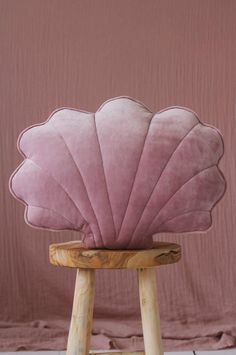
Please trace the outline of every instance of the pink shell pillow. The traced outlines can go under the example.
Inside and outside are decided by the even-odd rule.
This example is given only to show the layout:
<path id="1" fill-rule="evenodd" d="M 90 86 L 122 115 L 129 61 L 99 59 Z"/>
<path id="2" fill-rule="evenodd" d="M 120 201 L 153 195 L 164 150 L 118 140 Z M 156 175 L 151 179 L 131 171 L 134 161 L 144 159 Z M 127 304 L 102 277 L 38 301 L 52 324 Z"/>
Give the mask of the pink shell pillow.
<path id="1" fill-rule="evenodd" d="M 218 167 L 219 161 L 223 154 L 223 143 L 221 135 L 217 129 L 201 123 L 195 113 L 188 109 L 180 107 L 170 107 L 154 114 L 140 102 L 127 97 L 119 97 L 107 101 L 94 113 L 66 108 L 59 109 L 52 113 L 47 122 L 27 128 L 19 137 L 18 148 L 25 159 L 12 175 L 10 181 L 10 187 L 12 194 L 26 205 L 25 214 L 25 221 L 32 226 L 54 230 L 74 230 L 83 232 L 83 240 L 87 247 L 92 248 L 136 249 L 152 247 L 152 235 L 161 232 L 180 232 L 203 231 L 212 226 L 211 210 L 224 194 L 226 184 L 223 176 Z"/>

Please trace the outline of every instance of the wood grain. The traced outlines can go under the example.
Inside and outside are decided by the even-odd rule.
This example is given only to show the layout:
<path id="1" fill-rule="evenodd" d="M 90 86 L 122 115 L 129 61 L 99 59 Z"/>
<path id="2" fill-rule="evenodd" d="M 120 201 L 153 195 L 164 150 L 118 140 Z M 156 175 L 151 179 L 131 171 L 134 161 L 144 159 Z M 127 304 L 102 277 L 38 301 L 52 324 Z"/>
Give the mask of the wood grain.
<path id="1" fill-rule="evenodd" d="M 110 351 L 109 350 L 105 351 L 99 351 L 93 350 L 95 351 L 90 351 L 89 355 L 145 355 L 145 353 L 143 352 L 121 352 L 116 350 Z"/>
<path id="2" fill-rule="evenodd" d="M 145 353 L 143 352 L 122 352 L 124 351 L 121 352 L 116 350 L 108 351 L 110 350 L 104 351 L 99 351 L 93 350 L 95 351 L 90 351 L 89 355 L 145 355 Z"/>
<path id="3" fill-rule="evenodd" d="M 77 271 L 74 296 L 73 307 L 68 340 L 67 349 L 66 355 L 89 355 L 90 344 L 90 340 L 92 328 L 93 316 L 94 297 L 95 289 L 95 270 L 82 269 Z"/>
<path id="4" fill-rule="evenodd" d="M 163 351 L 162 342 L 160 322 L 159 307 L 157 297 L 157 293 L 156 276 L 155 269 L 138 269 L 139 290 L 140 302 L 142 322 L 144 341 L 145 355 L 164 355 Z"/>
<path id="5" fill-rule="evenodd" d="M 140 100 L 154 111 L 173 105 L 187 106 L 197 112 L 203 121 L 219 128 L 223 134 L 225 145 L 225 155 L 220 164 L 228 183 L 226 195 L 213 212 L 213 227 L 205 233 L 158 235 L 158 240 L 167 240 L 181 245 L 184 256 L 180 262 L 160 269 L 158 277 L 159 285 L 159 294 L 166 347 L 171 350 L 194 348 L 196 332 L 207 336 L 209 323 L 214 322 L 217 333 L 202 340 L 207 349 L 235 345 L 235 338 L 228 336 L 236 323 L 235 314 L 236 274 L 235 270 L 236 232 L 235 208 L 236 204 L 236 123 L 236 0 L 230 0 L 129 0 L 125 1 L 107 0 L 49 0 L 1 0 L 0 61 L 1 69 L 0 92 L 0 172 L 0 213 L 1 219 L 0 242 L 0 287 L 3 291 L 0 298 L 1 320 L 5 325 L 0 332 L 4 338 L 5 330 L 11 328 L 10 349 L 18 349 L 17 341 L 20 337 L 28 350 L 38 350 L 30 328 L 19 336 L 19 327 L 13 328 L 14 323 L 31 324 L 31 320 L 68 319 L 74 290 L 74 273 L 65 268 L 58 270 L 48 263 L 48 244 L 79 239 L 78 233 L 70 231 L 55 232 L 34 229 L 25 224 L 23 216 L 24 207 L 9 194 L 8 181 L 10 175 L 22 159 L 16 148 L 16 141 L 20 132 L 28 126 L 44 121 L 56 107 L 74 107 L 94 112 L 105 99 L 120 95 L 128 95 Z M 117 316 L 137 319 L 140 311 L 135 274 L 127 270 L 111 273 L 103 270 L 98 272 L 97 295 L 95 318 Z M 186 328 L 181 319 L 193 319 L 194 327 L 189 330 L 190 345 L 183 337 Z M 53 338 L 57 331 L 58 342 L 65 344 L 66 330 L 62 338 L 61 331 L 48 327 L 47 332 Z M 40 349 L 56 343 L 53 339 L 50 344 L 42 336 Z M 118 333 L 116 321 L 108 328 L 111 334 Z M 8 346 L 6 341 L 0 341 L 0 349 L 6 351 Z M 139 321 L 131 327 L 135 334 Z M 176 340 L 167 335 L 175 333 Z M 223 324 L 229 332 L 225 335 Z"/>
<path id="6" fill-rule="evenodd" d="M 103 269 L 121 269 L 144 268 L 176 263 L 181 257 L 181 248 L 178 244 L 162 242 L 155 242 L 152 249 L 142 250 L 126 250 L 88 249 L 79 241 L 72 241 L 72 242 L 53 244 L 49 246 L 49 255 L 51 263 L 56 266 L 63 266 L 80 268 Z"/>

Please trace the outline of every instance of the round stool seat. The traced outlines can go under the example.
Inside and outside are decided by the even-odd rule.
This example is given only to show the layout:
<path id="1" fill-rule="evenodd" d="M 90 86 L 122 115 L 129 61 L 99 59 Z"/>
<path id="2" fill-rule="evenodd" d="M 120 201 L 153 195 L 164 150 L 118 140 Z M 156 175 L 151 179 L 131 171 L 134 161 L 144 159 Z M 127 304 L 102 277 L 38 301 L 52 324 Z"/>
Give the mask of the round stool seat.
<path id="1" fill-rule="evenodd" d="M 50 245 L 49 249 L 50 263 L 56 266 L 63 266 L 75 268 L 90 269 L 131 269 L 148 268 L 177 262 L 181 257 L 181 247 L 177 244 L 165 242 L 154 242 L 152 249 L 134 250 L 89 249 L 87 249 L 83 243 L 79 241 L 72 241 L 70 242 L 54 244 Z"/>

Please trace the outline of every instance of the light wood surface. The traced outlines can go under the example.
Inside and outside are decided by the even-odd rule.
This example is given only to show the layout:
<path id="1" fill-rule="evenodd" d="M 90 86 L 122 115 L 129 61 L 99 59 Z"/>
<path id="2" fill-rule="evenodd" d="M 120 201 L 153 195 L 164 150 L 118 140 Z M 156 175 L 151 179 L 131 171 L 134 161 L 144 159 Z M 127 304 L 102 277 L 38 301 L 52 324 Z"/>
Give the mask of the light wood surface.
<path id="1" fill-rule="evenodd" d="M 0 162 L 0 213 L 1 217 L 0 246 L 1 293 L 0 302 L 1 318 L 11 325 L 13 319 L 27 327 L 24 333 L 21 327 L 11 328 L 2 331 L 11 331 L 8 349 L 19 348 L 19 334 L 27 350 L 36 348 L 34 334 L 30 328 L 32 319 L 48 319 L 49 311 L 53 318 L 65 320 L 64 301 L 71 296 L 70 284 L 74 281 L 74 272 L 60 272 L 49 265 L 47 253 L 48 244 L 76 239 L 77 232 L 69 231 L 52 232 L 29 227 L 23 220 L 24 207 L 10 195 L 7 182 L 11 173 L 22 160 L 16 148 L 16 141 L 19 134 L 26 127 L 44 121 L 55 108 L 64 106 L 84 109 L 94 113 L 102 101 L 110 97 L 127 94 L 142 101 L 154 111 L 173 105 L 187 106 L 197 112 L 202 120 L 219 128 L 223 135 L 225 143 L 225 154 L 220 166 L 227 179 L 229 190 L 214 211 L 212 227 L 205 234 L 197 233 L 190 235 L 166 235 L 182 246 L 188 271 L 183 267 L 178 267 L 173 278 L 173 266 L 167 267 L 160 273 L 158 281 L 158 294 L 165 302 L 163 317 L 165 324 L 170 318 L 174 321 L 169 323 L 169 331 L 178 335 L 180 347 L 186 341 L 182 339 L 183 325 L 178 323 L 180 302 L 186 318 L 191 318 L 194 312 L 193 331 L 189 330 L 190 336 L 194 336 L 196 321 L 204 315 L 215 320 L 217 329 L 224 324 L 232 324 L 232 315 L 235 310 L 236 279 L 235 264 L 236 238 L 236 220 L 235 216 L 236 198 L 236 47 L 235 43 L 236 23 L 236 0 L 186 0 L 86 1 L 1 0 L 1 26 L 0 37 L 1 51 Z M 125 302 L 122 315 L 126 314 L 129 321 L 131 314 L 138 318 L 138 309 L 134 273 L 116 273 L 115 281 L 113 272 L 100 272 L 100 283 L 96 302 L 100 313 L 108 314 L 104 298 L 110 298 L 109 311 L 115 316 L 110 328 L 115 329 L 115 320 L 120 314 L 120 307 L 115 306 L 122 303 L 124 292 L 117 293 L 115 299 L 111 299 L 114 291 L 101 285 L 113 284 L 117 290 L 121 283 L 127 291 L 130 303 Z M 54 329 L 42 328 L 38 347 L 44 350 L 46 345 L 53 346 Z M 20 285 L 19 289 L 21 302 L 16 302 L 16 285 Z M 209 349 L 212 338 L 203 339 Z M 174 349 L 175 341 L 170 339 L 169 346 Z M 201 332 L 208 332 L 207 321 Z M 201 301 L 209 299 L 209 295 L 214 295 L 209 303 Z M 55 284 L 57 292 L 62 297 L 55 297 Z M 171 279 L 163 288 L 161 283 Z M 200 302 L 195 303 L 197 292 Z M 170 293 L 175 288 L 175 297 Z M 193 287 L 188 286 L 192 278 Z"/>
<path id="2" fill-rule="evenodd" d="M 71 321 L 68 340 L 67 349 L 67 355 L 89 355 L 90 342 L 90 338 L 92 329 L 93 313 L 95 282 L 95 270 L 82 269 L 77 271 L 73 305 Z"/>
<path id="3" fill-rule="evenodd" d="M 114 350 L 100 351 L 102 350 L 98 351 L 94 350 L 95 351 L 90 351 L 89 355 L 145 355 L 145 353 L 143 352 L 121 352 L 118 350 Z"/>
<path id="4" fill-rule="evenodd" d="M 139 291 L 141 312 L 143 332 L 145 352 L 145 355 L 163 355 L 162 341 L 161 337 L 160 320 L 158 303 L 157 298 L 157 293 L 156 276 L 155 269 L 138 269 Z"/>
<path id="5" fill-rule="evenodd" d="M 111 350 L 101 351 L 103 350 L 98 351 L 94 350 L 95 351 L 91 350 L 89 354 L 92 355 L 145 355 L 143 351 L 136 351 L 132 352 L 128 351 L 127 353 L 127 351 Z"/>
<path id="6" fill-rule="evenodd" d="M 50 245 L 49 253 L 50 257 L 50 261 L 53 265 L 75 267 L 80 268 L 77 272 L 73 306 L 67 349 L 67 355 L 111 354 L 124 355 L 144 355 L 144 352 L 131 352 L 107 351 L 102 352 L 94 351 L 89 351 L 90 345 L 90 339 L 92 328 L 95 281 L 95 269 L 102 268 L 134 268 L 138 269 L 139 289 L 143 331 L 145 351 L 145 355 L 163 355 L 161 336 L 159 311 L 157 301 L 156 275 L 154 266 L 162 265 L 177 262 L 181 256 L 181 249 L 179 245 L 171 243 L 155 242 L 152 249 L 144 250 L 124 250 L 88 249 L 79 241 L 70 242 Z"/>
<path id="7" fill-rule="evenodd" d="M 177 262 L 181 257 L 181 249 L 180 245 L 172 243 L 155 242 L 152 249 L 142 250 L 127 250 L 87 249 L 79 240 L 70 242 L 50 245 L 49 250 L 50 262 L 54 265 L 80 268 L 99 269 L 104 268 L 104 269 L 141 268 L 148 268 Z"/>

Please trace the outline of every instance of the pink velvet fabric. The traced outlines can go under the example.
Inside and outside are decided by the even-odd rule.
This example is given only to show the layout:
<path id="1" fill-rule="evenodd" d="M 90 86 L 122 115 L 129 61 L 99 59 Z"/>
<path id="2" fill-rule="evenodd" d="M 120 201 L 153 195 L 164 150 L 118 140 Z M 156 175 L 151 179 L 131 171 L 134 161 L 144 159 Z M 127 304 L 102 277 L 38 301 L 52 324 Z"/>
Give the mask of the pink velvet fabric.
<path id="1" fill-rule="evenodd" d="M 12 175 L 10 182 L 10 188 L 13 194 L 26 205 L 25 220 L 32 226 L 56 230 L 68 229 L 82 231 L 83 239 L 88 248 L 131 248 L 135 249 L 152 247 L 152 235 L 161 232 L 183 232 L 204 231 L 212 225 L 211 210 L 224 194 L 225 188 L 225 180 L 217 165 L 223 154 L 223 140 L 217 129 L 201 123 L 195 113 L 189 109 L 181 107 L 170 107 L 157 113 L 153 113 L 141 103 L 128 97 L 118 97 L 105 102 L 95 114 L 78 110 L 65 108 L 54 111 L 46 122 L 26 129 L 19 138 L 18 147 L 25 159 Z"/>

